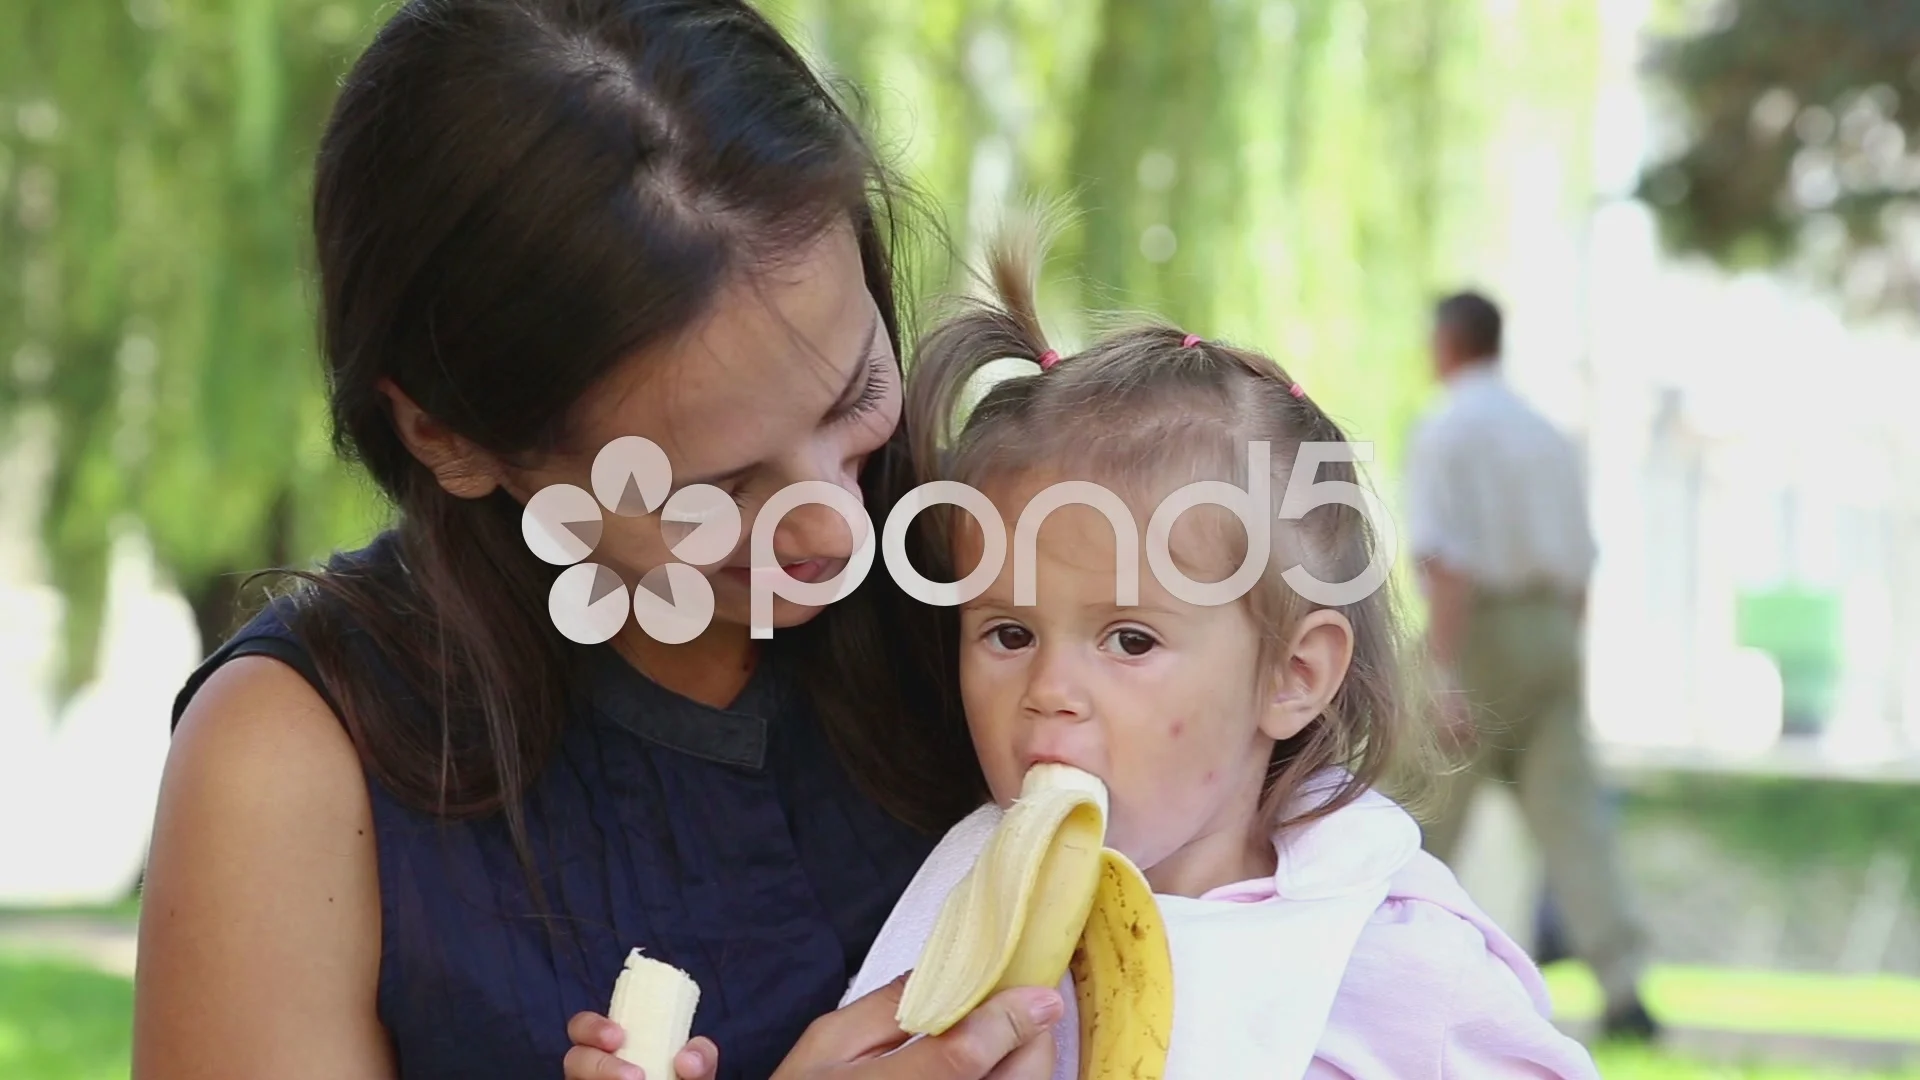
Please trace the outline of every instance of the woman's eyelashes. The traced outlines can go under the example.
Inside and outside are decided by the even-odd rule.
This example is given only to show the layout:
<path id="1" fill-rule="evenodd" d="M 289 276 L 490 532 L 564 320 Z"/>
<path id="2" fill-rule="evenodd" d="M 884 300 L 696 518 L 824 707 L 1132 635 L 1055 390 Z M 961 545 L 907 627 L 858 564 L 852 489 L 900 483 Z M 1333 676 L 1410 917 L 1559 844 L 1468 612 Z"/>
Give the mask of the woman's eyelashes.
<path id="1" fill-rule="evenodd" d="M 886 352 L 878 352 L 869 359 L 867 375 L 860 395 L 853 401 L 841 407 L 830 419 L 834 421 L 849 421 L 865 415 L 880 405 L 889 393 L 894 372 L 891 358 Z"/>

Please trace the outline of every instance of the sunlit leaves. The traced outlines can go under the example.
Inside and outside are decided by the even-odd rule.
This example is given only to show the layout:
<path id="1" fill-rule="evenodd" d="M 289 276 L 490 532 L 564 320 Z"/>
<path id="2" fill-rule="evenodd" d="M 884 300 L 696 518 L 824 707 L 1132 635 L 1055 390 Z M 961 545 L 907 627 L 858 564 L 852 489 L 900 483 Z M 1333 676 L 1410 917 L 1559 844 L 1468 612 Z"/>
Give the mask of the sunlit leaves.
<path id="1" fill-rule="evenodd" d="M 1736 268 L 1788 263 L 1826 280 L 1855 312 L 1920 311 L 1920 5 L 1863 0 L 1737 0 L 1714 10 L 1711 18 L 1664 44 L 1655 67 L 1685 117 L 1684 142 L 1645 175 L 1640 194 L 1655 208 L 1668 244 Z"/>

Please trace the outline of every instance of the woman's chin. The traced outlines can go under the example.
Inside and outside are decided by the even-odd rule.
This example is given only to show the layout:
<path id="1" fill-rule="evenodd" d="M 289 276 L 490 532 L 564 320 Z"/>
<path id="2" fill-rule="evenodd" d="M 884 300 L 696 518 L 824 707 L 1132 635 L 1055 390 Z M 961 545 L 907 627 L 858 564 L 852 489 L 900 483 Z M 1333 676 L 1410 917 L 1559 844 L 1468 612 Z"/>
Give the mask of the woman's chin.
<path id="1" fill-rule="evenodd" d="M 774 630 L 793 628 L 809 622 L 825 610 L 825 606 L 803 605 L 777 597 L 772 601 L 771 624 Z M 749 605 L 744 600 L 738 604 L 716 604 L 715 622 L 744 626 L 751 626 Z"/>

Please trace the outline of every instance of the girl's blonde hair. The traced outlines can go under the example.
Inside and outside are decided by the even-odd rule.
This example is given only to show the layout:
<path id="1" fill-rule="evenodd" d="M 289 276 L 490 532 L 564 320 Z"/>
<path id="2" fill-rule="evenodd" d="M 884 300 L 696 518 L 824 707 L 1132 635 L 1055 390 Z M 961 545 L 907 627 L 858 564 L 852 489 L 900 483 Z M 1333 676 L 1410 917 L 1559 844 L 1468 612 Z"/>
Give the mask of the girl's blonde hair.
<path id="1" fill-rule="evenodd" d="M 921 481 L 949 479 L 974 486 L 1039 470 L 1102 480 L 1138 494 L 1204 479 L 1225 480 L 1247 490 L 1248 443 L 1266 440 L 1270 445 L 1276 506 L 1302 442 L 1346 442 L 1344 431 L 1272 359 L 1244 349 L 1190 338 L 1183 330 L 1152 320 L 1108 334 L 1083 351 L 1066 357 L 1050 348 L 1037 315 L 1034 281 L 1042 247 L 1035 232 L 1004 236 L 988 253 L 993 299 L 968 302 L 923 339 L 908 375 L 904 407 Z M 1427 770 L 1399 768 L 1428 749 L 1399 664 L 1399 638 L 1391 591 L 1385 584 L 1367 597 L 1338 607 L 1354 628 L 1354 650 L 1346 678 L 1323 715 L 1273 749 L 1261 805 L 1264 822 L 1276 830 L 1328 815 L 1372 787 L 1393 784 L 1404 799 Z M 1271 671 L 1300 619 L 1317 607 L 1281 579 L 1288 566 L 1301 563 L 1322 582 L 1351 581 L 1371 564 L 1378 540 L 1366 514 L 1335 502 L 1317 507 L 1296 521 L 1277 523 L 1267 570 L 1244 600 L 1262 629 L 1262 669 Z M 1000 380 L 962 419 L 957 416 L 970 381 L 987 365 L 1007 357 L 1042 363 L 1039 374 Z M 1350 774 L 1328 797 L 1296 813 L 1295 802 L 1309 777 L 1336 765 Z M 956 518 L 952 506 L 928 510 L 938 549 L 950 553 Z M 1245 555 L 1246 531 L 1236 526 L 1218 531 L 1235 567 Z M 1318 479 L 1359 483 L 1352 462 L 1326 462 Z M 958 576 L 950 562 L 941 566 L 949 581 Z"/>

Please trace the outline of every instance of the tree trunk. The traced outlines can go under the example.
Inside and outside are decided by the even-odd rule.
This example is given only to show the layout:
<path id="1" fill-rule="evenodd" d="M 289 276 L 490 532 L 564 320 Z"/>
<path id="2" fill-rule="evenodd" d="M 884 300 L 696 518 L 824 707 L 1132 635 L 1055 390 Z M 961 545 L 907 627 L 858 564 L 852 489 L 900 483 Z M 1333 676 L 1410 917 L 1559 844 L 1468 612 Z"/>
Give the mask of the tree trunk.
<path id="1" fill-rule="evenodd" d="M 181 584 L 183 593 L 191 609 L 200 636 L 202 655 L 210 654 L 263 606 L 266 600 L 267 579 L 251 580 L 252 571 L 236 568 L 225 568 Z M 267 549 L 270 567 L 284 567 L 289 558 L 289 542 L 292 520 L 291 491 L 283 490 L 272 505 L 266 531 Z"/>

